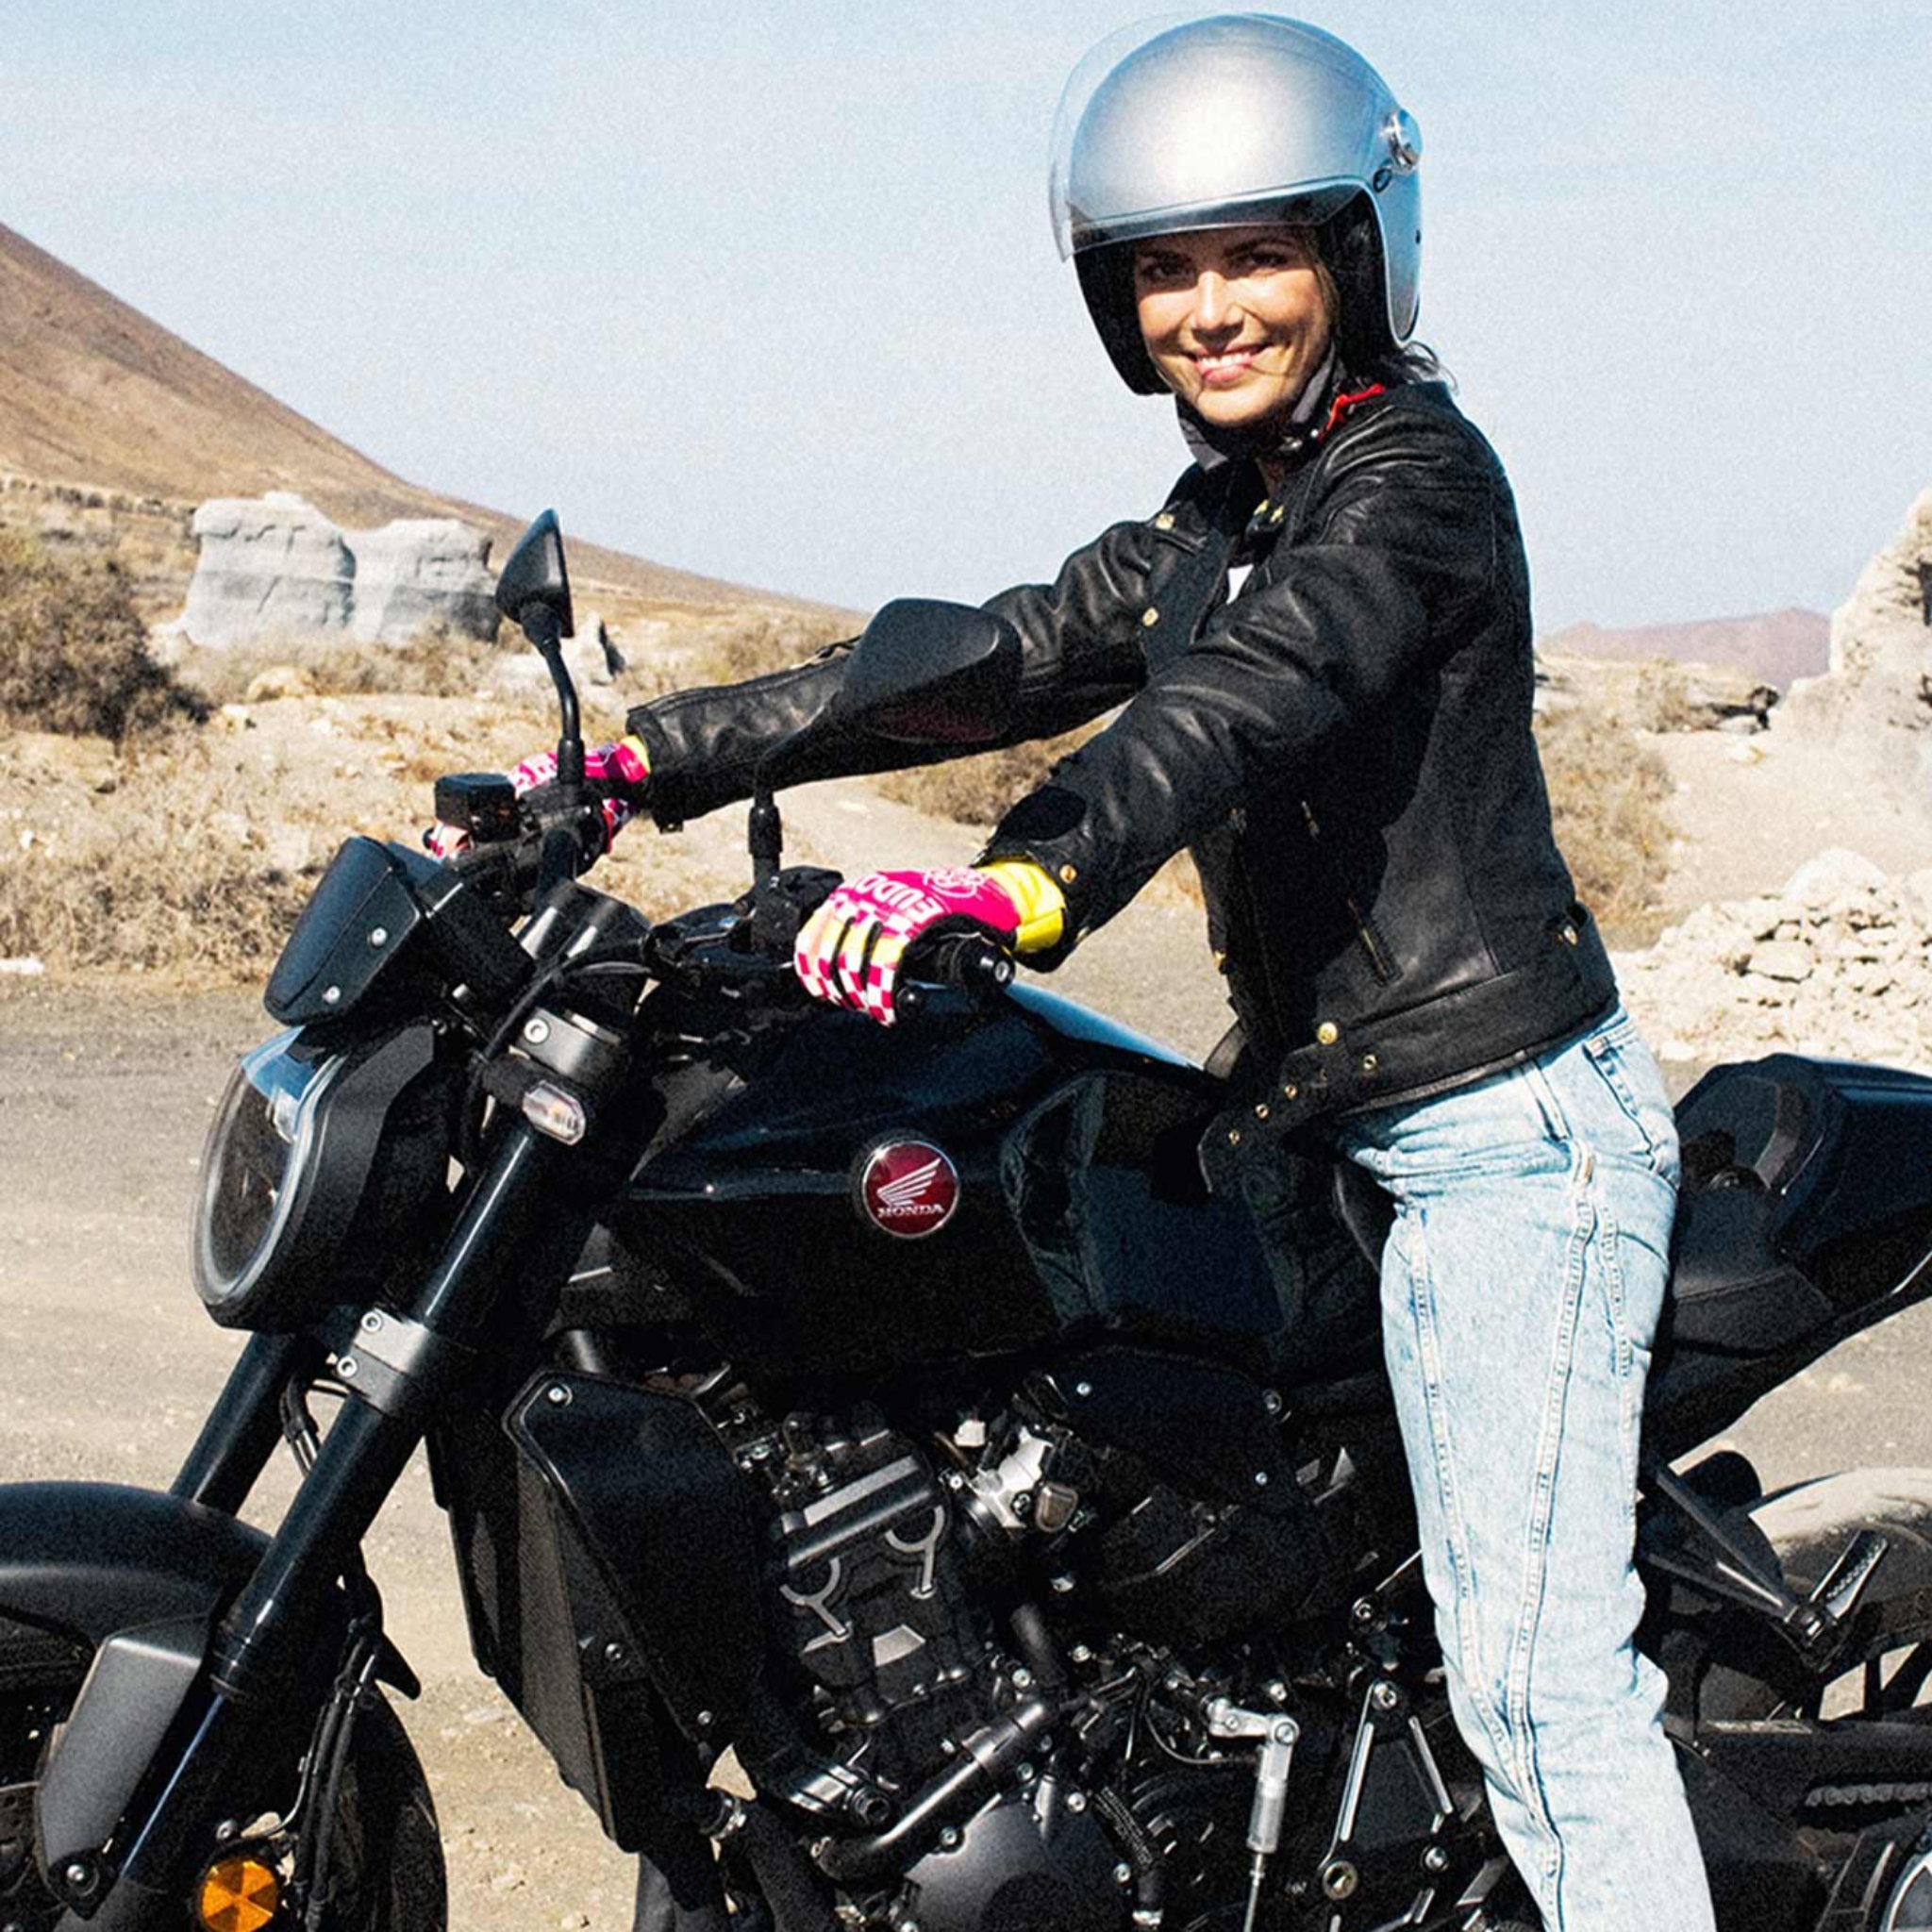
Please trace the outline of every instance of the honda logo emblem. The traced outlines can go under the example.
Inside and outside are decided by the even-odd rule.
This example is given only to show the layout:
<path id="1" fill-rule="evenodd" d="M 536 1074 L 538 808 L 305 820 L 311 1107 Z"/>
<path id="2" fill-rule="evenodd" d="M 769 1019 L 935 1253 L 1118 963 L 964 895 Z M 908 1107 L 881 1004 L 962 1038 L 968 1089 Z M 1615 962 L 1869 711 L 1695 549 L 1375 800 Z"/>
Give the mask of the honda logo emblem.
<path id="1" fill-rule="evenodd" d="M 876 1147 L 864 1161 L 858 1182 L 858 1203 L 867 1219 L 883 1231 L 898 1238 L 921 1238 L 938 1231 L 955 1213 L 961 1194 L 958 1170 L 942 1149 L 923 1141 L 894 1141 Z"/>

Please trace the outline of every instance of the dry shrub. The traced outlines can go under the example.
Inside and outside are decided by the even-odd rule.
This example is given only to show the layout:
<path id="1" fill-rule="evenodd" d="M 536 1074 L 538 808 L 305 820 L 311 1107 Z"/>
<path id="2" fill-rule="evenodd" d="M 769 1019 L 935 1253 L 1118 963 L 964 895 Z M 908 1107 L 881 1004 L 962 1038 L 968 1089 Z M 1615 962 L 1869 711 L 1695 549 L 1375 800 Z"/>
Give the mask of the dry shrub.
<path id="1" fill-rule="evenodd" d="M 1538 741 L 1551 799 L 1556 836 L 1573 874 L 1578 893 L 1615 943 L 1646 945 L 1656 938 L 1662 917 L 1658 897 L 1668 865 L 1671 834 L 1664 808 L 1672 783 L 1656 752 L 1635 741 L 1627 727 L 1578 707 L 1537 719 Z"/>
<path id="2" fill-rule="evenodd" d="M 429 781 L 445 771 L 500 769 L 555 738 L 554 707 L 535 702 L 461 702 L 377 696 L 245 707 L 200 730 L 178 729 L 124 744 L 117 759 L 104 743 L 51 752 L 49 740 L 0 739 L 0 957 L 35 956 L 58 973 L 83 969 L 150 973 L 197 986 L 259 980 L 277 955 L 297 914 L 339 842 L 355 831 L 412 843 L 430 816 Z"/>
<path id="3" fill-rule="evenodd" d="M 991 826 L 1017 800 L 1044 784 L 1055 765 L 1092 735 L 1096 725 L 1051 739 L 1024 743 L 987 753 L 886 774 L 876 782 L 886 794 L 926 813 L 977 827 Z"/>
<path id="4" fill-rule="evenodd" d="M 148 655 L 145 625 L 138 612 L 125 576 L 114 561 L 55 558 L 39 541 L 16 531 L 0 531 L 0 717 L 16 725 L 67 734 L 100 735 L 119 741 L 174 719 L 202 714 L 198 701 Z"/>
<path id="5" fill-rule="evenodd" d="M 366 643 L 315 637 L 256 641 L 217 650 L 187 645 L 175 665 L 177 677 L 215 705 L 244 701 L 258 676 L 291 668 L 301 674 L 309 692 L 319 695 L 465 695 L 489 682 L 503 661 L 503 650 L 495 640 L 479 640 L 438 625 L 401 644 Z"/>
<path id="6" fill-rule="evenodd" d="M 32 955 L 64 966 L 186 972 L 200 982 L 248 977 L 267 969 L 308 894 L 313 879 L 275 865 L 247 821 L 246 777 L 218 771 L 206 734 L 181 730 L 151 740 L 130 756 L 113 793 L 93 803 L 92 810 L 113 822 L 108 838 L 16 837 L 0 845 L 0 957 Z M 68 816 L 52 798 L 45 816 L 57 823 Z"/>
<path id="7" fill-rule="evenodd" d="M 1631 728 L 1658 733 L 1709 730 L 1713 721 L 1709 708 L 1699 704 L 1691 697 L 1690 675 L 1683 665 L 1660 659 L 1644 661 L 1638 668 L 1627 711 L 1621 721 Z"/>

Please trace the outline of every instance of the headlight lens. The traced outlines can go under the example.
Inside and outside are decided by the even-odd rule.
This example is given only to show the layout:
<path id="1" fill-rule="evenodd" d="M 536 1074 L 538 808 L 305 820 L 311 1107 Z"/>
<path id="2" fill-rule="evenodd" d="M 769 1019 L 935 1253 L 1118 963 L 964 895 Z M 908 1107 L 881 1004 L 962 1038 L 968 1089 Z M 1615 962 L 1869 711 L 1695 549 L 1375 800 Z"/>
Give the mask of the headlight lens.
<path id="1" fill-rule="evenodd" d="M 205 1156 L 194 1259 L 195 1285 L 202 1298 L 216 1314 L 252 1291 L 290 1222 L 314 1156 L 318 1109 L 343 1059 L 302 1050 L 300 1030 L 290 1030 L 265 1043 L 240 1061 L 220 1105 Z"/>

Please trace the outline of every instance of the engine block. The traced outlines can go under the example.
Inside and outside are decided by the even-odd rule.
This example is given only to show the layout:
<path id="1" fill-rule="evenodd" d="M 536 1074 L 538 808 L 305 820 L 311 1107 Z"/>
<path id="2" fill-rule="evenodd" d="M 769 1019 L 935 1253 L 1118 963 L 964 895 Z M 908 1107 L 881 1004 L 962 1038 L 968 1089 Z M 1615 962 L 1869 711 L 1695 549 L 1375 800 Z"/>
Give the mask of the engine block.
<path id="1" fill-rule="evenodd" d="M 791 1652 L 815 1688 L 823 1722 L 834 1733 L 872 1733 L 877 1745 L 869 1774 L 890 1785 L 932 1764 L 962 1715 L 962 1695 L 979 1674 L 989 1650 L 958 1573 L 958 1524 L 952 1505 L 927 1462 L 905 1438 L 880 1426 L 799 1446 L 805 1433 L 795 1422 L 787 1429 L 792 1442 L 789 1507 L 782 1507 L 774 1531 L 782 1574 L 778 1593 L 789 1612 Z"/>

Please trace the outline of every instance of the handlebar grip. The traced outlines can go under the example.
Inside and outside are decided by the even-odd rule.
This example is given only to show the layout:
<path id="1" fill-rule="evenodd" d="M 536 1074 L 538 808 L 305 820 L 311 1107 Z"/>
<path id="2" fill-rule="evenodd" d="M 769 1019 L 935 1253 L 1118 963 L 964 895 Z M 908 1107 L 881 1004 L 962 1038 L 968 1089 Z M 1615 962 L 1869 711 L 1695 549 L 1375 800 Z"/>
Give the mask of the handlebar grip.
<path id="1" fill-rule="evenodd" d="M 915 1014 L 926 991 L 952 988 L 977 996 L 990 996 L 1010 984 L 1016 972 L 1012 956 L 995 941 L 978 932 L 948 934 L 917 946 L 902 979 L 898 998 L 902 1008 Z"/>

